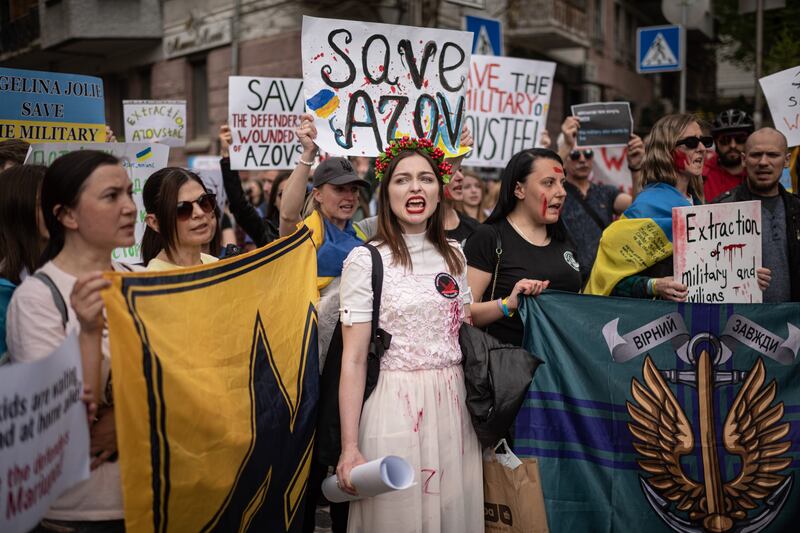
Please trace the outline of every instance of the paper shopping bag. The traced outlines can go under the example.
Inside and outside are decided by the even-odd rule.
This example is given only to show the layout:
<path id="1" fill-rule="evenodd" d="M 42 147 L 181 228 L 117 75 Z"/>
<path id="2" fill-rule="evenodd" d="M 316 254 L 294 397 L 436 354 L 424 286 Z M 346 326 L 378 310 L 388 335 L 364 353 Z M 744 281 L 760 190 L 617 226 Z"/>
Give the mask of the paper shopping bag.
<path id="1" fill-rule="evenodd" d="M 486 533 L 549 533 L 537 459 L 533 458 L 517 459 L 513 453 L 499 454 L 490 451 L 485 454 L 483 463 L 485 528 Z M 506 456 L 505 460 L 498 462 L 498 457 Z"/>

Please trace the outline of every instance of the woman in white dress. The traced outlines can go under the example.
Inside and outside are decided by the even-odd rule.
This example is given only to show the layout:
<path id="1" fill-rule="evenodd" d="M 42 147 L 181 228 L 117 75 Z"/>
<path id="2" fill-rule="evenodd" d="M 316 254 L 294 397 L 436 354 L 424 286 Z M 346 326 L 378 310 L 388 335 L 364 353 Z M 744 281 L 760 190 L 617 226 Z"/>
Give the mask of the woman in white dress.
<path id="1" fill-rule="evenodd" d="M 381 180 L 377 235 L 373 241 L 382 255 L 384 270 L 379 326 L 392 335 L 390 348 L 383 354 L 377 387 L 362 405 L 372 315 L 371 256 L 365 247 L 354 248 L 345 262 L 341 284 L 341 315 L 344 345 L 339 397 L 342 433 L 342 453 L 336 470 L 342 489 L 355 494 L 359 487 L 351 485 L 350 472 L 354 466 L 389 454 L 405 458 L 415 469 L 415 485 L 408 489 L 351 503 L 348 532 L 476 532 L 484 530 L 481 450 L 465 404 L 466 395 L 458 336 L 461 321 L 469 318 L 470 291 L 466 281 L 466 262 L 458 244 L 445 238 L 442 205 L 444 184 L 449 179 L 450 165 L 443 162 L 443 153 L 425 140 L 396 140 L 376 163 L 377 177 Z"/>

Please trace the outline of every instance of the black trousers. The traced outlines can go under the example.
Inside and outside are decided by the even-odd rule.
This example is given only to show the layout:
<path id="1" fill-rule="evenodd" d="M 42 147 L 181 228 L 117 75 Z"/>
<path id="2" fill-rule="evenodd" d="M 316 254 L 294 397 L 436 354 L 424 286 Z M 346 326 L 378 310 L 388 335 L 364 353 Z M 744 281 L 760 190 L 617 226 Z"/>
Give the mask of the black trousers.
<path id="1" fill-rule="evenodd" d="M 309 476 L 306 498 L 305 514 L 302 531 L 304 533 L 314 533 L 315 527 L 315 519 L 317 504 L 322 496 L 321 486 L 323 481 L 327 477 L 328 467 L 316 461 L 313 462 Z M 330 513 L 333 533 L 346 533 L 349 507 L 349 503 L 346 502 L 342 503 L 330 503 Z"/>

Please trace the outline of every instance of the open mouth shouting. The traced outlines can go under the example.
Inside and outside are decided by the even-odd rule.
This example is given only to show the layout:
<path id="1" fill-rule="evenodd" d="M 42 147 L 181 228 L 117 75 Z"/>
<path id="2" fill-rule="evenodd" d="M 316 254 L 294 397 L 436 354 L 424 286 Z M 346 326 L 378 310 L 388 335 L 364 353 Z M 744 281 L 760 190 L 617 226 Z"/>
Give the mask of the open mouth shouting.
<path id="1" fill-rule="evenodd" d="M 406 202 L 405 206 L 407 214 L 415 215 L 424 213 L 426 205 L 426 200 L 424 196 L 418 195 L 414 195 L 409 198 Z"/>

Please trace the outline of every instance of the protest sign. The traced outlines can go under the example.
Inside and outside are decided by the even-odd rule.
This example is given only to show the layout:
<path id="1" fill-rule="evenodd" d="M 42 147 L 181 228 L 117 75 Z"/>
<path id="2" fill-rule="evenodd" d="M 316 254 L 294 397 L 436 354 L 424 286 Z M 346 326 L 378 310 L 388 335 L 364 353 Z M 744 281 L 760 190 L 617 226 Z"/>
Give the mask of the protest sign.
<path id="1" fill-rule="evenodd" d="M 125 126 L 125 141 L 131 143 L 145 143 L 158 142 L 171 146 L 179 147 L 185 145 L 186 135 L 186 100 L 161 101 L 153 100 L 123 100 L 123 110 Z"/>
<path id="2" fill-rule="evenodd" d="M 216 155 L 198 155 L 188 157 L 187 168 L 200 176 L 204 184 L 208 190 L 216 195 L 217 204 L 223 209 L 227 202 L 220 164 L 220 156 Z"/>
<path id="3" fill-rule="evenodd" d="M 390 140 L 404 135 L 429 138 L 448 154 L 457 153 L 465 114 L 465 97 L 473 36 L 470 32 L 304 17 L 302 31 L 304 95 L 309 112 L 314 115 L 318 132 L 317 143 L 322 150 L 338 155 L 357 155 L 374 157 L 384 150 Z"/>
<path id="4" fill-rule="evenodd" d="M 229 124 L 233 138 L 230 150 L 231 169 L 240 170 L 294 169 L 302 153 L 302 148 L 294 132 L 300 121 L 300 116 L 304 111 L 303 88 L 303 80 L 291 78 L 271 78 L 234 76 L 229 78 Z"/>
<path id="5" fill-rule="evenodd" d="M 133 197 L 137 207 L 135 235 L 136 242 L 133 246 L 125 248 L 117 248 L 112 255 L 112 260 L 127 263 L 141 263 L 141 242 L 145 227 L 145 212 L 142 196 L 142 191 L 144 184 L 148 177 L 157 171 L 168 166 L 169 147 L 158 143 L 148 145 L 128 143 L 48 143 L 34 146 L 29 150 L 25 163 L 32 164 L 48 165 L 57 158 L 69 152 L 81 150 L 99 150 L 110 154 L 120 159 L 132 182 L 133 188 Z"/>
<path id="6" fill-rule="evenodd" d="M 761 210 L 759 201 L 742 202 L 672 208 L 674 279 L 686 285 L 689 290 L 688 301 L 703 303 L 762 303 L 762 292 L 757 285 L 756 269 L 761 266 L 762 255 L 761 238 Z"/>
<path id="7" fill-rule="evenodd" d="M 81 400 L 82 390 L 81 356 L 76 334 L 72 334 L 49 356 L 34 362 L 4 366 L 0 375 L 0 395 L 2 399 L 0 423 L 0 531 L 7 533 L 26 532 L 33 529 L 50 507 L 51 503 L 65 490 L 89 477 L 89 435 L 85 405 Z"/>
<path id="8" fill-rule="evenodd" d="M 474 137 L 474 147 L 464 163 L 490 167 L 504 167 L 512 155 L 524 149 L 537 146 L 546 122 L 553 85 L 556 63 L 506 57 L 484 56 L 472 56 L 468 77 L 466 100 L 467 113 L 464 121 Z"/>
<path id="9" fill-rule="evenodd" d="M 577 139 L 577 145 L 582 147 L 595 146 L 620 146 L 628 144 L 633 127 L 633 122 L 629 102 L 607 102 L 603 103 L 596 103 L 573 105 L 571 109 L 573 116 L 577 117 L 580 123 Z"/>
<path id="10" fill-rule="evenodd" d="M 800 145 L 800 65 L 792 68 L 758 79 L 766 99 L 776 128 L 786 136 L 789 147 Z"/>
<path id="11" fill-rule="evenodd" d="M 594 181 L 613 186 L 627 193 L 632 193 L 632 174 L 628 167 L 627 158 L 627 146 L 603 146 L 594 149 L 594 155 L 592 164 Z"/>
<path id="12" fill-rule="evenodd" d="M 105 121 L 103 81 L 96 77 L 16 69 L 0 68 L 0 140 L 14 138 L 22 139 L 30 143 L 53 142 L 105 142 Z"/>

